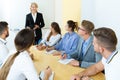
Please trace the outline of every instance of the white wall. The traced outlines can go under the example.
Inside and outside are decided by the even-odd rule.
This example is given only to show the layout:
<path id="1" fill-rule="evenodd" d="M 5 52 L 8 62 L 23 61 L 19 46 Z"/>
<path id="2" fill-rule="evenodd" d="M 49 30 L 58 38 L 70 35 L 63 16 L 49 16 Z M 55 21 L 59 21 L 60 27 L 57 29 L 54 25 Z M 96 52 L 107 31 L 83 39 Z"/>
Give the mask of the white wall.
<path id="1" fill-rule="evenodd" d="M 54 17 L 55 13 L 55 8 L 54 10 L 55 6 L 55 1 L 53 0 L 0 0 L 0 11 L 1 9 L 0 14 L 0 20 L 4 20 L 8 22 L 9 23 L 9 27 L 13 29 L 16 28 L 21 27 L 19 28 L 24 28 L 25 24 L 25 20 L 26 14 L 28 14 L 30 11 L 30 6 L 31 2 L 35 2 L 38 3 L 39 8 L 38 9 L 39 12 L 43 13 L 43 15 L 45 22 L 46 25 L 44 26 L 48 27 L 49 26 L 51 22 L 55 20 L 55 15 Z"/>
<path id="2" fill-rule="evenodd" d="M 55 0 L 55 21 L 59 23 L 60 27 L 64 26 L 62 24 L 62 0 Z"/>
<path id="3" fill-rule="evenodd" d="M 45 27 L 43 28 L 46 28 L 50 26 L 51 22 L 55 21 L 55 0 L 0 0 L 0 21 L 7 21 L 9 24 L 10 32 L 10 36 L 7 38 L 8 42 L 8 48 L 11 49 L 13 48 L 14 44 L 14 38 L 17 31 L 13 30 L 16 29 L 21 29 L 25 27 L 25 23 L 26 13 L 27 15 L 30 11 L 30 6 L 31 2 L 36 2 L 38 5 L 39 6 L 38 11 L 39 12 L 43 13 L 44 20 L 45 22 Z"/>
<path id="4" fill-rule="evenodd" d="M 116 33 L 118 38 L 118 44 L 117 46 L 119 50 L 120 48 L 120 32 L 119 34 L 120 30 L 119 28 L 120 26 L 120 21 L 119 23 L 120 19 L 120 8 L 119 10 L 120 6 L 120 1 L 118 0 L 91 0 L 93 1 L 89 0 L 82 0 L 83 3 L 81 3 L 85 5 L 82 5 L 82 20 L 85 19 L 87 19 L 93 21 L 95 24 L 96 28 L 101 27 L 109 27 L 113 29 Z"/>

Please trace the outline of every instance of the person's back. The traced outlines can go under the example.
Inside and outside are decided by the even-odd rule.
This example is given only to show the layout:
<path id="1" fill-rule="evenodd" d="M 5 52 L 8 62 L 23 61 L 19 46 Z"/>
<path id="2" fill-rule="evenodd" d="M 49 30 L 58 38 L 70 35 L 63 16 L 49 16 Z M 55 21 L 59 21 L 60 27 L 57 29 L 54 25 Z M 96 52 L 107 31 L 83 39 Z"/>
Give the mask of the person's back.
<path id="1" fill-rule="evenodd" d="M 35 69 L 34 65 L 32 61 L 33 57 L 32 59 L 33 56 L 29 56 L 31 55 L 29 49 L 30 51 L 30 47 L 33 45 L 34 41 L 34 32 L 32 30 L 28 29 L 24 29 L 20 31 L 16 36 L 14 41 L 17 52 L 14 54 L 8 57 L 8 58 L 3 65 L 0 70 L 0 80 L 25 80 L 25 79 L 32 80 L 39 80 L 39 77 Z M 48 67 L 45 71 L 45 75 L 43 80 L 48 80 L 48 79 L 51 74 L 51 69 L 49 68 Z"/>
<path id="2" fill-rule="evenodd" d="M 9 73 L 7 77 L 7 80 L 26 80 L 24 79 L 33 80 L 39 80 L 38 77 L 38 76 L 35 69 L 33 62 L 31 59 L 31 57 L 30 57 L 28 52 L 26 51 L 21 52 L 15 59 L 14 62 L 11 67 Z"/>
<path id="3" fill-rule="evenodd" d="M 4 62 L 9 53 L 9 51 L 6 45 L 7 42 L 6 39 L 9 35 L 8 28 L 8 23 L 6 22 L 2 22 L 1 20 L 0 25 L 0 68 L 1 66 Z"/>
<path id="4" fill-rule="evenodd" d="M 113 58 L 110 58 L 107 62 L 105 58 L 103 59 L 102 60 L 103 66 L 104 64 L 105 72 L 106 80 L 114 80 L 112 79 L 117 80 L 119 79 L 120 71 L 120 52 L 116 51 L 112 57 Z"/>
<path id="5" fill-rule="evenodd" d="M 60 51 L 64 51 L 67 52 L 68 55 L 71 51 L 75 51 L 76 48 L 77 48 L 77 43 L 79 41 L 79 37 L 78 34 L 76 32 L 72 32 L 72 33 L 67 33 L 64 36 L 61 41 L 60 41 L 63 45 L 59 45 L 59 46 L 56 45 L 55 48 Z M 74 44 L 76 46 L 76 48 L 74 48 Z M 72 50 L 74 48 L 74 50 Z M 73 48 L 72 47 L 73 47 Z"/>

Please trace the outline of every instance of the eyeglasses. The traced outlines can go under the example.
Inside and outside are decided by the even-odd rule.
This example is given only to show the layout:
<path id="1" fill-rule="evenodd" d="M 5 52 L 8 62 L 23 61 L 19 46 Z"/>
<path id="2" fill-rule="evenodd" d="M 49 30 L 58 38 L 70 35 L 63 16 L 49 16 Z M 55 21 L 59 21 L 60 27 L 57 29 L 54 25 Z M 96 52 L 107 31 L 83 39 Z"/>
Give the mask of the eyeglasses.
<path id="1" fill-rule="evenodd" d="M 78 26 L 78 30 L 86 31 L 86 30 L 79 27 Z"/>

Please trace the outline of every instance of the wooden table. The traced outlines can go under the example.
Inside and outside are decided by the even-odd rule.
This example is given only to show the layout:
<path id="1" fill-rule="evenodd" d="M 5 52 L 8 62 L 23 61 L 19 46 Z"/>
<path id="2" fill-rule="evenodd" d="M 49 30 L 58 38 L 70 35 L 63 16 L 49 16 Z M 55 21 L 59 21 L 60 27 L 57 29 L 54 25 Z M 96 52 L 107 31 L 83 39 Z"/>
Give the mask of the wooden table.
<path id="1" fill-rule="evenodd" d="M 36 47 L 32 47 L 31 50 L 32 54 L 33 52 L 34 58 L 34 64 L 36 69 L 38 73 L 42 70 L 43 70 L 48 66 L 50 66 L 55 73 L 54 78 L 54 80 L 70 80 L 70 77 L 74 74 L 75 74 L 84 70 L 84 69 L 78 67 L 74 67 L 69 65 L 65 65 L 58 62 L 59 58 L 59 56 L 54 56 L 49 54 L 45 54 L 46 51 L 45 50 L 41 51 L 40 51 L 36 49 L 34 48 Z M 94 76 L 91 77 L 95 80 L 105 80 L 104 75 L 105 74 L 100 73 Z"/>

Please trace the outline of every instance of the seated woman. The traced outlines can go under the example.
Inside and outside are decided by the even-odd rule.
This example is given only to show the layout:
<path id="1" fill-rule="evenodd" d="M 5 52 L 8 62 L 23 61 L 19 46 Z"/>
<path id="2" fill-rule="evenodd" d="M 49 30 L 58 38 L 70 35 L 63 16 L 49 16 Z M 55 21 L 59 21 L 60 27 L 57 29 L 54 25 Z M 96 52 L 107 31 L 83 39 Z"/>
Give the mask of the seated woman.
<path id="1" fill-rule="evenodd" d="M 60 42 L 54 46 L 46 49 L 48 51 L 52 50 L 56 50 L 58 51 L 53 54 L 54 55 L 58 55 L 66 53 L 67 54 L 73 53 L 76 49 L 78 45 L 79 39 L 79 37 L 77 33 L 75 32 L 74 31 L 75 27 L 76 28 L 75 22 L 71 20 L 69 20 L 68 22 L 67 20 L 67 25 L 65 27 L 66 31 L 68 31 L 64 36 Z"/>
<path id="2" fill-rule="evenodd" d="M 46 32 L 46 36 L 44 38 L 37 47 L 40 51 L 42 48 L 45 48 L 45 46 L 53 46 L 57 43 L 58 43 L 61 38 L 61 30 L 58 24 L 59 23 L 53 22 L 52 21 L 50 29 L 52 30 L 47 33 Z"/>
<path id="3" fill-rule="evenodd" d="M 11 55 L 2 67 L 0 71 L 0 80 L 27 80 L 25 79 L 30 80 L 40 80 L 35 69 L 33 62 L 30 56 L 30 52 L 29 50 L 32 45 L 33 45 L 34 41 L 34 32 L 32 30 L 26 29 L 24 29 L 20 31 L 15 38 L 14 43 L 15 41 L 15 45 L 17 52 L 15 54 Z M 51 74 L 51 69 L 49 68 L 48 67 L 45 71 L 45 73 L 44 80 L 48 80 L 48 79 Z"/>
<path id="4" fill-rule="evenodd" d="M 72 60 L 69 64 L 73 66 L 78 67 L 86 68 L 100 61 L 102 57 L 100 54 L 94 51 L 93 41 L 93 37 L 92 33 L 94 29 L 94 24 L 91 22 L 87 20 L 83 20 L 80 27 L 78 29 L 78 33 L 81 38 L 80 37 L 79 41 L 78 45 L 79 43 L 78 47 L 77 47 L 75 52 L 70 54 L 65 54 L 60 57 L 63 59 L 69 57 L 70 59 L 70 57 L 75 59 L 76 60 Z"/>

